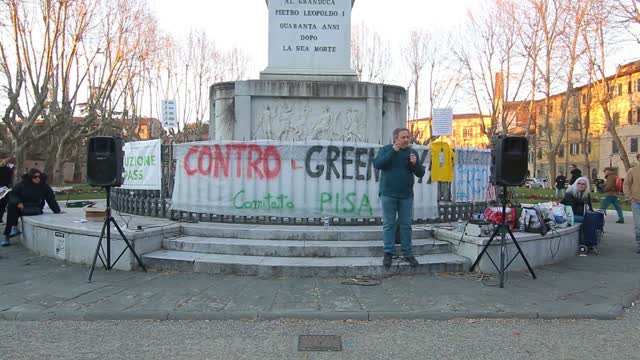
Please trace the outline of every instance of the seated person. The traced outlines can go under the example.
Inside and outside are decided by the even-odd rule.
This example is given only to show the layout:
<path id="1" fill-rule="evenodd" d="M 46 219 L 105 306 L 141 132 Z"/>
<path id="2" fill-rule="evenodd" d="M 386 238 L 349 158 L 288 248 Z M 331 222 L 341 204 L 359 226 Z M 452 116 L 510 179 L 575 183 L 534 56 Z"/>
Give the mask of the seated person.
<path id="1" fill-rule="evenodd" d="M 581 223 L 583 222 L 587 207 L 591 211 L 593 211 L 591 195 L 590 194 L 590 189 L 589 180 L 585 177 L 579 177 L 567 190 L 563 199 L 560 203 L 571 206 L 574 214 L 574 219 L 576 223 Z"/>
<path id="2" fill-rule="evenodd" d="M 10 243 L 10 238 L 19 235 L 20 231 L 17 228 L 18 218 L 21 216 L 39 215 L 43 213 L 44 202 L 46 202 L 54 213 L 60 213 L 61 209 L 56 201 L 54 192 L 51 188 L 43 179 L 43 174 L 37 169 L 31 168 L 28 173 L 22 176 L 22 182 L 13 187 L 11 191 L 7 196 L 9 196 L 9 202 L 7 210 L 7 219 L 4 233 L 5 237 L 1 245 L 7 247 Z"/>

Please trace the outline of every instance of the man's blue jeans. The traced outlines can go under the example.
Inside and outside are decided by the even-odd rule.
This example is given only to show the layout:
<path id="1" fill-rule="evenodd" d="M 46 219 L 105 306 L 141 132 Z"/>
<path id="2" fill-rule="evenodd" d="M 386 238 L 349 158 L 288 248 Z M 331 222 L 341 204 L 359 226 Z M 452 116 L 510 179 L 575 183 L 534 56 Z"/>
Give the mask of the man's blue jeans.
<path id="1" fill-rule="evenodd" d="M 640 202 L 636 201 L 632 201 L 631 204 L 635 228 L 635 238 L 636 242 L 640 247 Z"/>
<path id="2" fill-rule="evenodd" d="M 385 196 L 381 196 L 381 203 L 383 219 L 383 237 L 384 245 L 383 249 L 385 253 L 395 254 L 395 242 L 396 226 L 399 226 L 399 233 L 400 237 L 402 254 L 406 257 L 413 256 L 412 243 L 412 228 L 413 198 L 397 198 Z"/>
<path id="3" fill-rule="evenodd" d="M 602 201 L 600 205 L 600 209 L 603 210 L 607 210 L 609 206 L 609 205 L 614 204 L 613 205 L 616 210 L 618 215 L 619 221 L 624 221 L 623 211 L 621 205 L 617 196 L 613 195 L 610 195 L 605 197 Z"/>

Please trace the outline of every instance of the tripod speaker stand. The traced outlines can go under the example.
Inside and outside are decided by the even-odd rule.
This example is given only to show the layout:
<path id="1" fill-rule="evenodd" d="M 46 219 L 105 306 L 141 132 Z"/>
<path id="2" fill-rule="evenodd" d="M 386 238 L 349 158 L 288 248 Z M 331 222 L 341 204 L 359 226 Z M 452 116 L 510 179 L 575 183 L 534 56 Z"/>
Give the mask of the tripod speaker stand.
<path id="1" fill-rule="evenodd" d="M 492 235 L 471 267 L 470 269 L 471 273 L 479 263 L 482 257 L 486 254 L 495 268 L 499 272 L 500 278 L 500 288 L 504 288 L 504 278 L 505 272 L 519 254 L 521 256 L 533 278 L 536 279 L 536 276 L 511 230 L 506 223 L 507 213 L 506 215 L 507 192 L 507 187 L 503 185 L 503 193 L 501 198 L 502 208 L 502 219 L 501 224 L 499 224 Z M 489 247 L 498 234 L 501 234 L 500 251 L 500 265 L 499 267 L 487 252 Z M 506 234 L 508 233 L 517 249 L 517 252 L 505 266 L 506 256 Z"/>
<path id="2" fill-rule="evenodd" d="M 133 247 L 111 214 L 110 199 L 110 194 L 111 186 L 105 186 L 106 194 L 106 215 L 99 240 L 96 249 L 91 268 L 88 280 L 90 283 L 98 257 L 106 270 L 111 270 L 119 260 L 128 248 L 134 256 L 141 268 L 146 272 L 146 269 L 143 264 L 141 259 L 135 251 Z M 115 226 L 126 245 L 126 247 L 115 260 L 116 261 L 111 262 L 111 223 Z M 103 249 L 102 242 L 104 238 L 106 240 L 106 244 Z M 101 250 L 103 254 L 99 254 Z"/>

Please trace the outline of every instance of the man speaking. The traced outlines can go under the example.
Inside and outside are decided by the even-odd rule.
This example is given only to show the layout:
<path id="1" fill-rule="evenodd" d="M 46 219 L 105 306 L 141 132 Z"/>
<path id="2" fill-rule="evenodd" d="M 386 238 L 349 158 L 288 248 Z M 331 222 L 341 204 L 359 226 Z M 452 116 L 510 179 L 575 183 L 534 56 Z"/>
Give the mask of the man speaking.
<path id="1" fill-rule="evenodd" d="M 379 151 L 373 162 L 375 168 L 381 170 L 379 193 L 383 217 L 383 235 L 384 249 L 383 267 L 390 268 L 395 248 L 395 239 L 396 227 L 398 224 L 401 243 L 401 250 L 405 260 L 413 267 L 419 264 L 413 255 L 412 242 L 413 192 L 414 176 L 423 177 L 426 169 L 418 163 L 418 153 L 410 147 L 410 131 L 404 127 L 393 130 L 393 143 L 383 146 Z"/>

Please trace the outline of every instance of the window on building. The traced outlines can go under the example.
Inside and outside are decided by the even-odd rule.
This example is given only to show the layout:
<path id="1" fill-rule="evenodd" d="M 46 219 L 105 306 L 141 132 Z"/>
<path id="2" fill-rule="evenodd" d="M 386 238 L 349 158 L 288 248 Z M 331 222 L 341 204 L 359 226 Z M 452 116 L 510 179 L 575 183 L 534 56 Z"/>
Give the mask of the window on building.
<path id="1" fill-rule="evenodd" d="M 549 113 L 550 115 L 553 111 L 553 104 L 551 101 L 549 104 Z"/>
<path id="2" fill-rule="evenodd" d="M 572 97 L 572 106 L 574 109 L 579 107 L 579 101 L 580 101 L 578 96 L 577 95 Z"/>
<path id="3" fill-rule="evenodd" d="M 571 125 L 573 130 L 578 130 L 580 126 L 579 127 L 580 123 L 579 118 L 578 116 L 573 116 L 571 120 Z"/>
<path id="4" fill-rule="evenodd" d="M 528 155 L 528 163 L 532 164 L 534 161 L 535 153 L 533 152 L 529 152 Z"/>
<path id="5" fill-rule="evenodd" d="M 611 84 L 609 86 L 608 92 L 609 98 L 613 98 L 615 95 L 615 85 Z"/>
<path id="6" fill-rule="evenodd" d="M 620 118 L 620 113 L 618 112 L 614 112 L 612 115 L 612 121 L 614 126 L 619 126 Z"/>
<path id="7" fill-rule="evenodd" d="M 586 148 L 587 154 L 591 154 L 591 145 L 592 145 L 590 141 L 588 143 L 587 141 Z"/>
<path id="8" fill-rule="evenodd" d="M 636 108 L 636 122 L 639 123 L 640 123 L 640 107 Z"/>
<path id="9" fill-rule="evenodd" d="M 564 157 L 564 145 L 560 145 L 558 152 L 558 157 Z"/>
<path id="10" fill-rule="evenodd" d="M 628 124 L 632 124 L 633 122 L 633 110 L 629 110 L 628 113 Z"/>
<path id="11" fill-rule="evenodd" d="M 538 136 L 543 136 L 543 128 L 541 127 L 539 127 L 537 128 L 538 132 Z"/>
<path id="12" fill-rule="evenodd" d="M 628 91 L 627 91 L 630 95 L 632 92 L 632 83 L 633 82 L 629 81 L 627 87 L 628 87 Z"/>
<path id="13" fill-rule="evenodd" d="M 579 143 L 571 143 L 570 146 L 570 154 L 573 155 L 577 155 L 579 152 Z"/>
<path id="14" fill-rule="evenodd" d="M 623 90 L 623 86 L 622 84 L 618 84 L 617 87 L 617 96 L 622 96 Z"/>
<path id="15" fill-rule="evenodd" d="M 542 149 L 538 149 L 537 156 L 538 159 L 542 159 L 543 155 Z"/>
<path id="16" fill-rule="evenodd" d="M 638 138 L 631 138 L 630 141 L 630 152 L 633 153 L 637 153 L 638 151 Z"/>
<path id="17" fill-rule="evenodd" d="M 636 79 L 635 82 L 635 90 L 636 92 L 640 92 L 640 79 Z"/>
<path id="18" fill-rule="evenodd" d="M 471 136 L 471 129 L 469 128 L 465 128 L 463 132 L 464 135 L 462 135 L 466 138 L 472 137 Z"/>
<path id="19" fill-rule="evenodd" d="M 618 154 L 619 152 L 619 150 L 617 142 L 614 140 L 612 140 L 612 153 L 614 154 Z"/>

